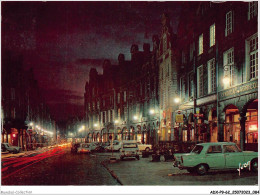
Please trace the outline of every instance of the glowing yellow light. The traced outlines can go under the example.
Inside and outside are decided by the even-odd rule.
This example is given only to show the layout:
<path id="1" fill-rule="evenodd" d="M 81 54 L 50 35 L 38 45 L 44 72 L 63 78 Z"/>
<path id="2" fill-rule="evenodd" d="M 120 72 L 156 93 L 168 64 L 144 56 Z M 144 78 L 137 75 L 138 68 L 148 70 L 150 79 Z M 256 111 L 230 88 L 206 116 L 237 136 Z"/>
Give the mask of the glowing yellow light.
<path id="1" fill-rule="evenodd" d="M 230 78 L 225 76 L 223 79 L 223 83 L 225 84 L 229 84 L 230 82 Z"/>
<path id="2" fill-rule="evenodd" d="M 154 114 L 155 113 L 154 109 L 151 109 L 150 112 L 150 114 Z"/>
<path id="3" fill-rule="evenodd" d="M 174 102 L 177 103 L 181 102 L 180 101 L 180 99 L 181 98 L 178 97 L 174 98 Z"/>
<path id="4" fill-rule="evenodd" d="M 135 115 L 134 117 L 133 115 L 133 119 L 136 120 L 139 118 Z"/>

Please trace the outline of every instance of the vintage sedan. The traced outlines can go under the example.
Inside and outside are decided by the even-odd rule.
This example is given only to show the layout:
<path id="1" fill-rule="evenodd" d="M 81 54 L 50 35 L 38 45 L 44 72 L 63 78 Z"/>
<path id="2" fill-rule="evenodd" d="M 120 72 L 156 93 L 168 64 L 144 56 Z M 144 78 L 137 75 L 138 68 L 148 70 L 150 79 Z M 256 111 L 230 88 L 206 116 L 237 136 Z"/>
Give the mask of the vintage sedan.
<path id="1" fill-rule="evenodd" d="M 234 143 L 230 142 L 218 142 L 214 143 L 205 143 L 197 144 L 190 153 L 182 154 L 175 154 L 173 166 L 177 167 L 180 169 L 187 169 L 190 173 L 195 172 L 200 175 L 206 174 L 208 170 L 215 170 L 234 169 L 238 170 L 242 168 L 247 167 L 254 172 L 258 172 L 258 152 L 248 151 L 241 151 L 238 146 Z"/>

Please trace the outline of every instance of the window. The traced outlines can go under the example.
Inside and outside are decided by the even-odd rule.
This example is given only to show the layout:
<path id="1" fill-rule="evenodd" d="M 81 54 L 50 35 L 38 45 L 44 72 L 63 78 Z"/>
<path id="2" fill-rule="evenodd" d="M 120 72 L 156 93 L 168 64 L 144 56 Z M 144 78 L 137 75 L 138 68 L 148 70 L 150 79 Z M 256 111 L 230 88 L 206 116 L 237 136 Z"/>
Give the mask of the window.
<path id="1" fill-rule="evenodd" d="M 120 93 L 118 93 L 118 103 L 120 103 Z"/>
<path id="2" fill-rule="evenodd" d="M 224 63 L 223 61 L 224 74 L 224 78 L 226 78 L 224 82 L 224 88 L 227 88 L 234 85 L 235 83 L 235 75 L 234 58 L 234 49 L 232 48 L 230 49 L 224 53 L 224 58 L 223 56 Z"/>
<path id="3" fill-rule="evenodd" d="M 253 18 L 257 15 L 257 2 L 255 1 L 253 2 L 249 2 L 248 16 L 248 20 L 249 20 Z"/>
<path id="4" fill-rule="evenodd" d="M 198 66 L 197 73 L 198 87 L 198 97 L 202 97 L 203 95 L 203 66 L 202 64 L 199 68 Z"/>
<path id="5" fill-rule="evenodd" d="M 186 52 L 182 51 L 182 64 L 185 64 L 186 62 L 186 58 L 185 53 Z"/>
<path id="6" fill-rule="evenodd" d="M 225 32 L 225 36 L 227 36 L 233 32 L 233 16 L 232 11 L 229 11 L 226 15 L 226 25 Z"/>
<path id="7" fill-rule="evenodd" d="M 208 61 L 208 93 L 211 93 L 216 91 L 216 75 L 215 62 L 215 58 L 214 58 Z"/>
<path id="8" fill-rule="evenodd" d="M 249 56 L 250 72 L 250 79 L 257 78 L 258 76 L 258 38 L 257 34 L 255 35 L 247 41 L 247 43 L 249 47 L 248 50 L 249 48 Z"/>
<path id="9" fill-rule="evenodd" d="M 126 98 L 127 96 L 126 91 L 124 91 L 124 102 L 126 102 Z"/>
<path id="10" fill-rule="evenodd" d="M 11 88 L 11 100 L 15 100 L 15 89 L 13 88 Z"/>
<path id="11" fill-rule="evenodd" d="M 200 52 L 197 54 L 201 55 L 203 52 L 203 35 L 202 33 L 199 37 L 199 48 L 198 52 Z"/>
<path id="12" fill-rule="evenodd" d="M 163 41 L 163 51 L 166 52 L 167 48 L 167 40 L 166 36 L 164 36 Z"/>
<path id="13" fill-rule="evenodd" d="M 189 96 L 190 98 L 194 96 L 194 95 L 193 88 L 194 90 L 193 76 L 194 76 L 193 73 L 190 73 L 189 76 Z"/>
<path id="14" fill-rule="evenodd" d="M 200 154 L 203 149 L 203 146 L 201 145 L 197 145 L 192 149 L 191 153 L 195 153 Z"/>
<path id="15" fill-rule="evenodd" d="M 193 53 L 195 49 L 194 43 L 191 43 L 190 46 L 190 61 L 194 60 L 193 59 Z"/>
<path id="16" fill-rule="evenodd" d="M 97 103 L 97 109 L 100 109 L 100 104 L 98 100 Z"/>
<path id="17" fill-rule="evenodd" d="M 184 77 L 181 77 L 180 80 L 180 95 L 182 100 L 184 100 L 185 96 L 185 88 Z"/>
<path id="18" fill-rule="evenodd" d="M 222 153 L 222 149 L 220 145 L 216 145 L 214 146 L 210 146 L 207 152 L 208 153 Z"/>
<path id="19" fill-rule="evenodd" d="M 236 145 L 224 145 L 223 147 L 224 153 L 229 153 L 240 152 L 240 151 L 237 147 Z"/>
<path id="20" fill-rule="evenodd" d="M 210 47 L 214 46 L 215 44 L 215 24 L 214 24 L 210 26 Z"/>

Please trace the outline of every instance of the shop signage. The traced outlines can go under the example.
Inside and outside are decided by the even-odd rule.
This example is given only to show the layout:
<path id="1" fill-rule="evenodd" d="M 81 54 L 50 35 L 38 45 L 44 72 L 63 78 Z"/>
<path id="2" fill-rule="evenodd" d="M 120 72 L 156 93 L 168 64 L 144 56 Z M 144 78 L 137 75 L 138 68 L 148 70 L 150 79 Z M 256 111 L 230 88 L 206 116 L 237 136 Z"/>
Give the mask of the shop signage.
<path id="1" fill-rule="evenodd" d="M 228 98 L 236 97 L 238 95 L 243 94 L 241 95 L 246 94 L 252 92 L 258 91 L 258 80 L 253 80 L 255 81 L 251 81 L 247 83 L 239 85 L 230 89 L 229 89 L 219 92 L 219 100 L 222 100 Z"/>
<path id="2" fill-rule="evenodd" d="M 183 123 L 183 114 L 176 114 L 175 118 L 175 122 L 178 123 Z"/>

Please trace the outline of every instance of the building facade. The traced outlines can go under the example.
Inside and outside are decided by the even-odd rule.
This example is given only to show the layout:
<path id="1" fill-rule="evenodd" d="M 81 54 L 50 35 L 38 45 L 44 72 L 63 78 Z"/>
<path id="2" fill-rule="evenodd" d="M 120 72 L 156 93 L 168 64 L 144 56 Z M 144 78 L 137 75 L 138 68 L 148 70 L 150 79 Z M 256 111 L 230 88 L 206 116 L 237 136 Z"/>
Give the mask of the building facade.
<path id="1" fill-rule="evenodd" d="M 244 150 L 257 150 L 258 138 L 258 62 L 258 56 L 257 2 L 227 2 L 223 3 L 202 2 L 195 4 L 195 8 L 192 13 L 190 7 L 185 7 L 182 13 L 184 14 L 180 22 L 178 31 L 179 63 L 181 68 L 178 73 L 179 85 L 179 96 L 181 100 L 179 108 L 183 113 L 185 119 L 181 125 L 182 129 L 182 139 L 185 143 L 191 140 L 206 142 L 229 141 L 237 143 Z M 192 20 L 186 20 L 186 18 L 192 18 Z"/>
<path id="2" fill-rule="evenodd" d="M 112 65 L 105 60 L 103 75 L 99 75 L 95 69 L 90 72 L 90 80 L 86 83 L 85 104 L 88 133 L 87 139 L 97 141 L 109 141 L 109 135 L 118 140 L 135 139 L 142 143 L 179 142 L 185 143 L 231 141 L 236 143 L 244 150 L 257 150 L 258 140 L 258 55 L 257 2 L 224 2 L 220 3 L 208 2 L 184 2 L 176 35 L 172 32 L 169 18 L 167 14 L 162 14 L 162 29 L 159 36 L 153 36 L 153 48 L 151 52 L 148 44 L 144 44 L 143 51 L 139 51 L 137 44 L 131 46 L 131 61 L 125 61 L 123 53 L 118 56 L 118 65 Z M 94 97 L 95 89 L 94 84 L 100 92 Z M 99 110 L 92 110 L 94 103 Z M 100 130 L 95 133 L 95 125 Z"/>
<path id="3" fill-rule="evenodd" d="M 8 51 L 3 51 L 2 60 L 1 78 L 2 84 L 1 119 L 2 124 L 1 133 L 1 143 L 8 143 L 12 145 L 19 146 L 24 150 L 31 149 L 45 145 L 46 145 L 53 141 L 55 122 L 51 118 L 49 110 L 40 93 L 37 82 L 34 77 L 32 69 L 28 70 L 23 70 L 23 60 L 21 56 L 15 55 Z"/>

